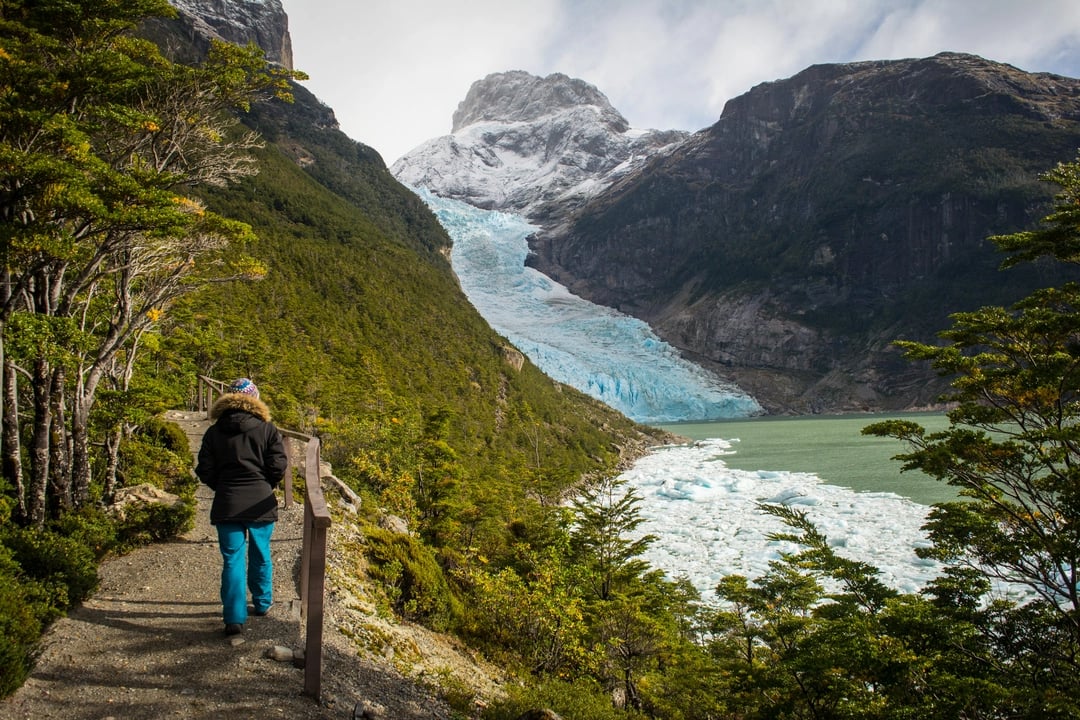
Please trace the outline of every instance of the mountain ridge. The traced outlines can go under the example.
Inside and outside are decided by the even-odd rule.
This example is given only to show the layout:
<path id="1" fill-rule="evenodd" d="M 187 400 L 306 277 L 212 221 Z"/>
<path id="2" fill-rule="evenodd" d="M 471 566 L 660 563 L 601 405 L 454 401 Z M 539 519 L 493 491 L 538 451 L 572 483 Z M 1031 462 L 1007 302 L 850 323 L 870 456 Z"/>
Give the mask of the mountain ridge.
<path id="1" fill-rule="evenodd" d="M 582 296 L 647 321 L 667 343 L 758 397 L 771 412 L 802 413 L 899 409 L 931 405 L 945 385 L 929 369 L 910 366 L 890 342 L 905 337 L 930 341 L 951 312 L 985 304 L 1008 304 L 1045 279 L 1042 268 L 1015 269 L 1001 276 L 987 237 L 1031 227 L 1046 210 L 1052 193 L 1036 176 L 1073 155 L 1080 144 L 1080 81 L 1050 74 L 1033 74 L 971 55 L 945 52 L 934 57 L 812 66 L 788 79 L 763 83 L 728 103 L 717 123 L 650 157 L 622 175 L 597 180 L 599 191 L 559 211 L 518 208 L 542 227 L 531 239 L 528 263 Z"/>

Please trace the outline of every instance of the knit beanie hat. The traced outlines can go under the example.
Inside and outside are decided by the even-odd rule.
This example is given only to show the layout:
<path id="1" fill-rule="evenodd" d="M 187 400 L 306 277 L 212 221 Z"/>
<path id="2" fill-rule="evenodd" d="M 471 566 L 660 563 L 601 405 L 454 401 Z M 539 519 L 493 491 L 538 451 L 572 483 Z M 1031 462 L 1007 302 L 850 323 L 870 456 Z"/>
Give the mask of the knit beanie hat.
<path id="1" fill-rule="evenodd" d="M 229 388 L 229 392 L 243 394 L 252 396 L 257 399 L 260 395 L 257 387 L 249 378 L 240 378 L 233 381 Z"/>

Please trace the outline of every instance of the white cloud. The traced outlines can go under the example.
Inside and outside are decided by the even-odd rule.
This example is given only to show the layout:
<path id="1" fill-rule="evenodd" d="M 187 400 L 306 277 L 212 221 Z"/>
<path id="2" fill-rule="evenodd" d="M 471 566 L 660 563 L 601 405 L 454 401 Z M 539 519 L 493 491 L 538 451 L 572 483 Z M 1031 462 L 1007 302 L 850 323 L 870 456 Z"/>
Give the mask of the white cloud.
<path id="1" fill-rule="evenodd" d="M 868 57 L 890 58 L 926 56 L 949 50 L 973 53 L 993 60 L 1010 63 L 1031 71 L 1045 71 L 1057 66 L 1075 73 L 1080 70 L 1080 4 L 1072 0 L 1031 0 L 1021 3 L 1010 0 L 923 0 L 892 9 L 876 32 L 867 38 L 859 52 Z"/>
<path id="2" fill-rule="evenodd" d="M 451 115 L 473 82 L 489 73 L 509 69 L 517 63 L 536 64 L 539 47 L 533 37 L 544 37 L 560 11 L 555 0 L 531 0 L 527 3 L 508 3 L 497 0 L 449 0 L 440 3 L 427 0 L 402 0 L 358 3 L 351 0 L 283 0 L 289 19 L 296 67 L 310 74 L 306 86 L 334 109 L 346 134 L 378 149 L 389 162 L 426 139 L 450 132 Z"/>
<path id="3" fill-rule="evenodd" d="M 518 69 L 541 75 L 559 71 L 595 84 L 635 126 L 697 130 L 717 120 L 726 101 L 762 82 L 788 77 L 815 63 L 928 56 L 944 50 L 970 52 L 1030 70 L 1080 76 L 1080 3 L 1075 0 L 800 0 L 407 0 L 360 2 L 353 0 L 282 0 L 289 15 L 295 63 L 312 76 L 306 86 L 334 109 L 347 135 L 379 149 L 388 163 L 427 139 L 449 133 L 452 114 L 472 83 L 490 73 Z"/>

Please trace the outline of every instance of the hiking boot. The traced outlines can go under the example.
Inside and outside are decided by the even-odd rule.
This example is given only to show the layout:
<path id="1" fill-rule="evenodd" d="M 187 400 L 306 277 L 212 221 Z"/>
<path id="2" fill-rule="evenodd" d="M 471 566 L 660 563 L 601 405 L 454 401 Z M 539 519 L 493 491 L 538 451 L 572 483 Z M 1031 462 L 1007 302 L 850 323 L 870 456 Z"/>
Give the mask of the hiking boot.
<path id="1" fill-rule="evenodd" d="M 224 630 L 225 635 L 229 636 L 236 635 L 241 633 L 243 629 L 243 625 L 238 623 L 227 623 Z"/>

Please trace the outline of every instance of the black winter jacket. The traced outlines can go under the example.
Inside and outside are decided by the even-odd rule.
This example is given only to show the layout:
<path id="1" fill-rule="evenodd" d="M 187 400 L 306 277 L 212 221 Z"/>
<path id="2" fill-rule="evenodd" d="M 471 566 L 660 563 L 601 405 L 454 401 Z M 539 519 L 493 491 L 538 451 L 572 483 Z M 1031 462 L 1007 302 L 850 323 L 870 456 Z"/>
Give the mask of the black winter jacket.
<path id="1" fill-rule="evenodd" d="M 210 517 L 211 523 L 276 521 L 277 517 L 277 502 L 273 490 L 284 476 L 288 462 L 282 436 L 272 423 L 269 410 L 260 400 L 246 394 L 230 393 L 220 397 L 211 408 L 210 417 L 217 421 L 205 432 L 199 452 L 196 473 L 200 480 L 215 491 Z"/>

